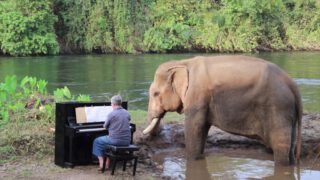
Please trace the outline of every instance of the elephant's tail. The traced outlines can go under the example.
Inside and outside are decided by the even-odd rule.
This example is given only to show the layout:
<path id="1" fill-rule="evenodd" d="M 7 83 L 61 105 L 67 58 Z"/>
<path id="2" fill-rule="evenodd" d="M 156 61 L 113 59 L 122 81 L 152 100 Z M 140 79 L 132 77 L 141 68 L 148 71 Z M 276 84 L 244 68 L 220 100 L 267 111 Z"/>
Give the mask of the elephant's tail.
<path id="1" fill-rule="evenodd" d="M 295 101 L 296 117 L 294 124 L 298 125 L 293 127 L 296 128 L 297 128 L 297 134 L 296 139 L 297 137 L 296 148 L 296 157 L 297 163 L 299 166 L 300 162 L 301 148 L 302 142 L 301 138 L 302 124 L 302 113 L 303 113 L 302 109 L 303 109 L 302 105 L 301 96 L 298 90 L 297 86 L 294 86 L 293 90 L 294 90 Z M 295 128 L 294 130 L 296 130 Z"/>

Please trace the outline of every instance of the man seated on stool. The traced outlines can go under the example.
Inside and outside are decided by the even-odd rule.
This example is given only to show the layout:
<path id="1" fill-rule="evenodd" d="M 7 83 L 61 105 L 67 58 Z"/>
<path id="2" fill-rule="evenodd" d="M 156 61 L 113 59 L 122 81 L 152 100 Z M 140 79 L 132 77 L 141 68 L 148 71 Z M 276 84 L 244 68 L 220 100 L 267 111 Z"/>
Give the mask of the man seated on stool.
<path id="1" fill-rule="evenodd" d="M 113 110 L 106 118 L 105 122 L 103 126 L 108 130 L 109 134 L 106 136 L 97 137 L 94 141 L 93 144 L 93 149 L 92 151 L 93 155 L 97 156 L 99 161 L 99 171 L 102 171 L 103 163 L 103 154 L 108 145 L 126 146 L 130 144 L 131 139 L 130 120 L 131 120 L 130 115 L 127 110 L 126 110 L 121 106 L 122 102 L 122 100 L 121 96 L 117 95 L 111 98 L 111 103 Z M 110 161 L 107 157 L 106 164 L 106 168 L 108 168 L 110 163 Z"/>

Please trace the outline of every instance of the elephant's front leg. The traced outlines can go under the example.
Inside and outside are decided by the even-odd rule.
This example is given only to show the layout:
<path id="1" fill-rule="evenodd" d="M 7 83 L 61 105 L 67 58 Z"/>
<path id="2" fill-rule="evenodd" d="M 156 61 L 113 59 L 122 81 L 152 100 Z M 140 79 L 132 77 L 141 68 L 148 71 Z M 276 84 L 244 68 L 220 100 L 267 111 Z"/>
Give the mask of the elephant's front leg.
<path id="1" fill-rule="evenodd" d="M 188 113 L 186 113 L 185 128 L 185 140 L 187 157 L 189 160 L 193 160 L 203 158 L 203 155 L 205 144 L 209 129 L 210 129 L 210 125 L 207 121 L 206 116 L 206 111 L 204 110 L 198 110 L 196 111 L 192 111 Z"/>

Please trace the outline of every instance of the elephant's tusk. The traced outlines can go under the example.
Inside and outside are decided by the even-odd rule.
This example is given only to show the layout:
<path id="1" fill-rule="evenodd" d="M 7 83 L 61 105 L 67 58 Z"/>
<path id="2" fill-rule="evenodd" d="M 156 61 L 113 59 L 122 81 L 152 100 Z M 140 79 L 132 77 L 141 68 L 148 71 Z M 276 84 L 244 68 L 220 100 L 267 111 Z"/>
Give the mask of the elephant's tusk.
<path id="1" fill-rule="evenodd" d="M 159 119 L 160 118 L 154 118 L 150 124 L 143 132 L 143 134 L 147 134 L 151 132 L 150 131 L 154 129 Z"/>

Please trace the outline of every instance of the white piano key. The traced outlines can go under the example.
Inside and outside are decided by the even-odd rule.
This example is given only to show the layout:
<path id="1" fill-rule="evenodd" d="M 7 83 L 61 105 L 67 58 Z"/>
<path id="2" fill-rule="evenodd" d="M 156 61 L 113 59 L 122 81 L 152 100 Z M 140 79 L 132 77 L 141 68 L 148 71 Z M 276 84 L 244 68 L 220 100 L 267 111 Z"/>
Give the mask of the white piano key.
<path id="1" fill-rule="evenodd" d="M 107 129 L 104 128 L 89 128 L 85 129 L 80 129 L 77 131 L 82 132 L 89 132 L 102 131 Z"/>

